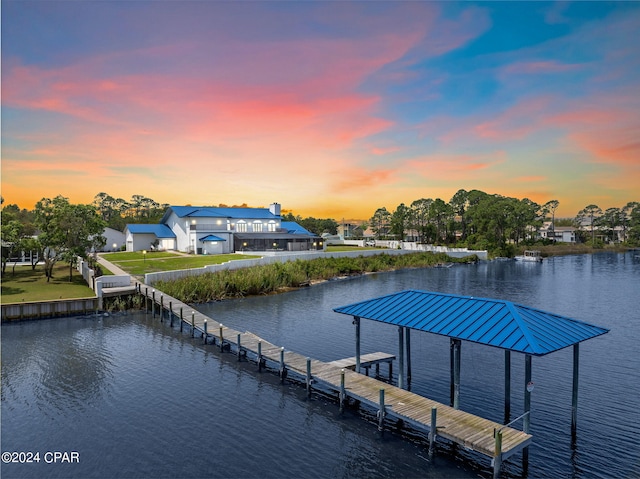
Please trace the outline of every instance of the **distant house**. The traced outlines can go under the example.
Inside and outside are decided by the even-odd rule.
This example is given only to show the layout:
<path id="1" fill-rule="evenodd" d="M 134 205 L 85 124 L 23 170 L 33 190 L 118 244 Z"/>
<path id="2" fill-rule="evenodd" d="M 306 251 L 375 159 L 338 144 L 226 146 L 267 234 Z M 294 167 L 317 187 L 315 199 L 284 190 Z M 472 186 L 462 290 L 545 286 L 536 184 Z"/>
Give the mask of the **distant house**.
<path id="1" fill-rule="evenodd" d="M 572 243 L 576 243 L 576 228 L 571 226 L 558 226 L 552 227 L 551 222 L 546 222 L 543 226 L 538 232 L 539 236 L 543 239 L 548 239 L 557 242 Z"/>
<path id="2" fill-rule="evenodd" d="M 169 206 L 159 224 L 154 225 L 128 224 L 125 229 L 127 251 L 136 251 L 155 248 L 166 250 L 175 250 L 187 253 L 202 254 L 218 254 L 242 251 L 300 251 L 316 249 L 322 249 L 322 239 L 294 222 L 282 222 L 281 217 L 281 206 L 277 203 L 273 203 L 267 208 L 248 208 Z"/>

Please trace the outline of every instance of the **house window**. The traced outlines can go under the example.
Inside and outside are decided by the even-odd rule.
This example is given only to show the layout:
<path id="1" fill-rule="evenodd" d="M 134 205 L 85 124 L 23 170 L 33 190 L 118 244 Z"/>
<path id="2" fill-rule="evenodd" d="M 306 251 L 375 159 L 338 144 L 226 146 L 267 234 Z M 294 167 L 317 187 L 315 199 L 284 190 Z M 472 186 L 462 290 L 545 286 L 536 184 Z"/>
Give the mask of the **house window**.
<path id="1" fill-rule="evenodd" d="M 267 226 L 268 231 L 271 232 L 276 232 L 277 230 L 277 223 L 270 221 Z"/>
<path id="2" fill-rule="evenodd" d="M 246 222 L 240 221 L 236 224 L 236 228 L 235 228 L 237 232 L 247 232 L 247 226 Z"/>
<path id="3" fill-rule="evenodd" d="M 253 232 L 258 233 L 259 233 L 263 232 L 263 223 L 258 221 L 257 221 L 253 223 Z"/>

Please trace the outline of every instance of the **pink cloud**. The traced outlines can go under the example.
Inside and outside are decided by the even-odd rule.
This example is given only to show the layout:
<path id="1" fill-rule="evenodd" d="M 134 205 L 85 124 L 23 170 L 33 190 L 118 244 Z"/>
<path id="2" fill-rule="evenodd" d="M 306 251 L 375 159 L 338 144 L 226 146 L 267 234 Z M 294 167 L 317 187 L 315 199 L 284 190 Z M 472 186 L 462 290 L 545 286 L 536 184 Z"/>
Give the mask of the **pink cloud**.
<path id="1" fill-rule="evenodd" d="M 629 92 L 619 91 L 594 96 L 589 103 L 573 103 L 568 110 L 549 117 L 549 123 L 566 131 L 568 140 L 590 154 L 591 160 L 600 163 L 618 165 L 627 168 L 638 168 L 640 155 L 640 101 L 637 96 L 629 95 Z"/>
<path id="2" fill-rule="evenodd" d="M 400 170 L 407 172 L 412 175 L 414 174 L 430 178 L 436 177 L 444 179 L 449 179 L 454 178 L 458 175 L 465 176 L 470 176 L 465 174 L 475 173 L 492 168 L 505 162 L 505 160 L 503 152 L 497 152 L 490 155 L 468 155 L 436 154 L 413 159 L 406 161 Z"/>
<path id="3" fill-rule="evenodd" d="M 540 124 L 543 120 L 546 113 L 550 105 L 550 98 L 546 97 L 537 97 L 522 101 L 510 108 L 497 115 L 494 119 L 477 124 L 473 127 L 473 131 L 478 138 L 488 139 L 496 141 L 506 141 L 524 138 L 540 128 Z"/>
<path id="4" fill-rule="evenodd" d="M 396 169 L 372 169 L 364 167 L 352 166 L 341 167 L 335 174 L 333 183 L 331 187 L 335 192 L 342 192 L 346 189 L 351 190 L 356 189 L 358 190 L 376 188 L 381 188 L 394 182 L 395 181 Z"/>

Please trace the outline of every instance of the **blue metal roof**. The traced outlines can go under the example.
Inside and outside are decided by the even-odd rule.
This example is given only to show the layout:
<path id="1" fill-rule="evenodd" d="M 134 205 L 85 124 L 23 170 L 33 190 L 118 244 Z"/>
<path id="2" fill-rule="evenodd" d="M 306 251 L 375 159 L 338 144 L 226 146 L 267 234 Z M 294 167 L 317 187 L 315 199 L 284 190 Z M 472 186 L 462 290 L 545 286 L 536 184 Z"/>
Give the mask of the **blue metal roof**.
<path id="1" fill-rule="evenodd" d="M 167 225 L 161 224 L 127 224 L 126 227 L 132 234 L 154 234 L 158 238 L 176 238 L 175 234 Z"/>
<path id="2" fill-rule="evenodd" d="M 279 217 L 272 214 L 268 208 L 240 208 L 218 207 L 171 206 L 170 206 L 163 218 L 163 222 L 167 218 L 171 210 L 179 217 L 188 217 L 195 218 L 202 217 L 223 218 L 273 219 L 279 219 Z"/>
<path id="3" fill-rule="evenodd" d="M 607 333 L 607 329 L 544 311 L 502 300 L 470 297 L 415 290 L 407 290 L 333 309 L 336 312 L 442 335 L 532 355 L 541 356 L 591 338 Z"/>
<path id="4" fill-rule="evenodd" d="M 200 239 L 201 242 L 209 242 L 226 241 L 226 240 L 215 235 L 211 234 Z"/>
<path id="5" fill-rule="evenodd" d="M 281 224 L 281 228 L 287 230 L 287 233 L 292 234 L 299 234 L 311 236 L 318 236 L 310 232 L 296 222 L 282 221 Z"/>

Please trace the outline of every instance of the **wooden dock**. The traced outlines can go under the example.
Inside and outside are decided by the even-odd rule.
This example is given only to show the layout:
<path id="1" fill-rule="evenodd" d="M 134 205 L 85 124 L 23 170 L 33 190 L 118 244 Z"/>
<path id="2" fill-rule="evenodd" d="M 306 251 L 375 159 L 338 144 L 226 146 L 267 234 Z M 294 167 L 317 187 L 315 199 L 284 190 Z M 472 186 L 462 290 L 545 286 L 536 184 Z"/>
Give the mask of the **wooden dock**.
<path id="1" fill-rule="evenodd" d="M 148 308 L 163 321 L 179 324 L 181 330 L 187 326 L 193 337 L 201 338 L 204 343 L 217 345 L 221 350 L 236 354 L 239 360 L 245 359 L 255 362 L 260 369 L 276 370 L 283 382 L 287 379 L 305 384 L 309 395 L 313 387 L 337 396 L 341 410 L 346 402 L 351 399 L 367 406 L 377 412 L 379 430 L 383 431 L 393 420 L 402 422 L 428 435 L 431 454 L 439 437 L 490 458 L 494 472 L 494 477 L 498 477 L 502 461 L 531 445 L 532 436 L 519 430 L 445 405 L 371 377 L 353 371 L 347 368 L 355 365 L 355 357 L 327 363 L 306 357 L 271 343 L 250 332 L 240 332 L 224 326 L 176 299 L 141 284 L 139 290 L 144 297 Z M 393 356 L 386 353 L 374 353 L 370 356 L 362 355 L 361 360 L 370 365 L 393 361 Z"/>

